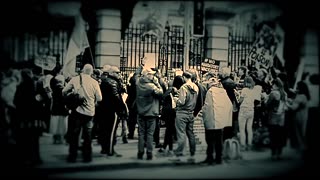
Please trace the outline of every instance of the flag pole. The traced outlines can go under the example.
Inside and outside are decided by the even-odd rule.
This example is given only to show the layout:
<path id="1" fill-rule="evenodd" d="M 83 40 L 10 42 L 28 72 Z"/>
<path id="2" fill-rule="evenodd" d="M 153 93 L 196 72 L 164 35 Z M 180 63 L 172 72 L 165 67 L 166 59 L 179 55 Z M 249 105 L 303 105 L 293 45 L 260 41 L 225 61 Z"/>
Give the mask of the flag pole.
<path id="1" fill-rule="evenodd" d="M 96 68 L 95 65 L 95 64 L 92 53 L 91 46 L 89 44 L 89 50 L 92 62 L 93 67 Z"/>

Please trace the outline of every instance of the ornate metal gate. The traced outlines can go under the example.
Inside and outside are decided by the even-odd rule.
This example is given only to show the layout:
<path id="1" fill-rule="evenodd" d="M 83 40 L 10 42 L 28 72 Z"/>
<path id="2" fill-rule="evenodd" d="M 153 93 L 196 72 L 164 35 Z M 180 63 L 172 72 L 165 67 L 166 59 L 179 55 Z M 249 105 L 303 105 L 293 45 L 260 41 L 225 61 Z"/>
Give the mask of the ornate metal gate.
<path id="1" fill-rule="evenodd" d="M 235 71 L 241 66 L 250 66 L 250 62 L 248 62 L 248 58 L 247 57 L 251 49 L 253 43 L 255 39 L 255 34 L 253 30 L 250 31 L 249 28 L 245 32 L 241 32 L 234 30 L 230 27 L 229 35 L 229 39 L 228 58 L 228 63 L 231 68 L 231 71 Z"/>
<path id="2" fill-rule="evenodd" d="M 134 73 L 136 69 L 140 66 L 141 58 L 148 56 L 154 63 L 154 67 L 159 68 L 164 76 L 170 76 L 170 71 L 175 68 L 182 68 L 184 59 L 184 30 L 182 26 L 166 26 L 162 39 L 157 38 L 155 35 L 148 35 L 150 34 L 142 35 L 145 31 L 144 25 L 134 25 L 131 23 L 122 38 L 121 42 L 121 46 L 120 69 L 125 81 L 126 81 L 129 76 L 129 74 Z"/>

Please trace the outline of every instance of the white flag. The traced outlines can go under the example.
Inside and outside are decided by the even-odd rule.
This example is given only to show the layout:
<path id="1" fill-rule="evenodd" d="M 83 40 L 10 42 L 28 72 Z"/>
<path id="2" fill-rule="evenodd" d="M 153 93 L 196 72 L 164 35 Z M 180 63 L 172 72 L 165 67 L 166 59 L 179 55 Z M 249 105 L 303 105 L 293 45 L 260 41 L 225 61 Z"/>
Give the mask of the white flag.
<path id="1" fill-rule="evenodd" d="M 76 66 L 76 57 L 82 53 L 84 52 L 85 48 L 89 47 L 89 44 L 87 36 L 85 27 L 86 23 L 83 19 L 80 13 L 75 17 L 75 26 L 72 33 L 71 37 L 69 41 L 68 48 L 65 55 L 63 63 L 63 73 L 65 77 L 71 77 L 76 75 L 77 74 L 75 70 Z"/>

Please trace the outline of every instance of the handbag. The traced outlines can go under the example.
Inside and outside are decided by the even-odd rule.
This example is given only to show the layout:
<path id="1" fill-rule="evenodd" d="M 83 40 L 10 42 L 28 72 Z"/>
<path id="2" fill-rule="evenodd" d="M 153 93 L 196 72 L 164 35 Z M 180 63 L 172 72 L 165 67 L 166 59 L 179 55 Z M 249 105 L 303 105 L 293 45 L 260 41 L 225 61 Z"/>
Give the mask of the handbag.
<path id="1" fill-rule="evenodd" d="M 242 155 L 240 149 L 240 144 L 238 140 L 234 138 L 230 138 L 225 140 L 223 146 L 223 157 L 228 160 L 233 160 L 242 159 Z"/>
<path id="2" fill-rule="evenodd" d="M 83 95 L 82 77 L 80 73 L 80 88 L 76 90 L 74 90 L 68 93 L 65 97 L 65 103 L 67 108 L 71 110 L 74 110 L 79 106 L 83 105 L 85 101 L 86 101 L 84 96 Z"/>

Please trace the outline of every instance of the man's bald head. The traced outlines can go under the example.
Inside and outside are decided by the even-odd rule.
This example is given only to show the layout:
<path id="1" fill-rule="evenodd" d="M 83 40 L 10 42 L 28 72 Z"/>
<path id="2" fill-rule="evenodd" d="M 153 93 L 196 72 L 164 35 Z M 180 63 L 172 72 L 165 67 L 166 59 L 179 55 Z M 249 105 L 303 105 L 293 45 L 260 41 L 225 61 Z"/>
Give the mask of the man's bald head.
<path id="1" fill-rule="evenodd" d="M 93 66 L 90 64 L 85 64 L 82 71 L 85 75 L 86 74 L 91 75 L 93 72 Z"/>

